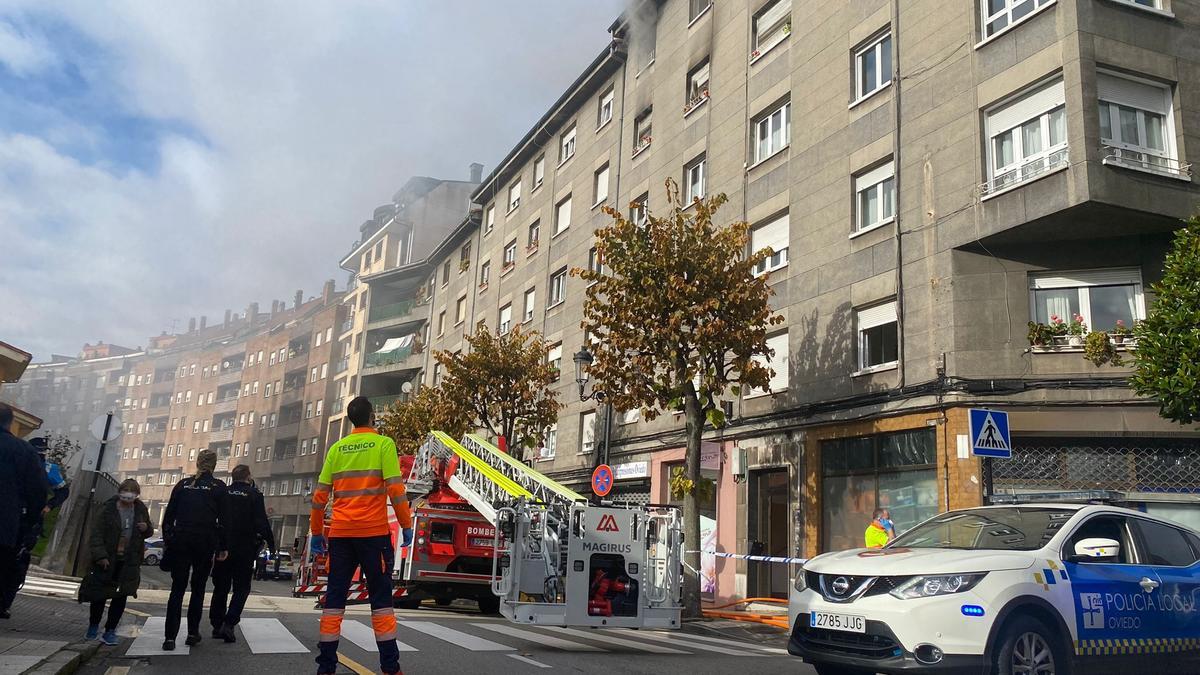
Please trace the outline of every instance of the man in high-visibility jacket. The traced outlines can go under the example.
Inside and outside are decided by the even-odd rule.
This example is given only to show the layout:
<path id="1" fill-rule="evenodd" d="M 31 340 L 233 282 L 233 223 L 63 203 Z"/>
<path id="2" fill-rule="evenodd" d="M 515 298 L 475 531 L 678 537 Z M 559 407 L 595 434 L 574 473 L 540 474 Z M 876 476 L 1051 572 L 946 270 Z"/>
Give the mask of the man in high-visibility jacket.
<path id="1" fill-rule="evenodd" d="M 329 447 L 313 498 L 309 525 L 315 537 L 326 536 L 330 562 L 325 606 L 320 622 L 320 639 L 317 660 L 319 674 L 335 673 L 337 669 L 337 650 L 348 591 L 355 569 L 360 567 L 367 583 L 372 611 L 372 623 L 379 652 L 381 671 L 386 674 L 400 673 L 391 577 L 394 560 L 387 510 L 390 502 L 402 529 L 402 547 L 412 542 L 412 518 L 400 472 L 397 450 L 392 440 L 376 433 L 372 426 L 374 415 L 371 403 L 364 397 L 355 397 L 347 407 L 347 416 L 355 426 L 351 433 Z M 327 533 L 324 527 L 325 509 L 332 501 L 332 519 Z"/>

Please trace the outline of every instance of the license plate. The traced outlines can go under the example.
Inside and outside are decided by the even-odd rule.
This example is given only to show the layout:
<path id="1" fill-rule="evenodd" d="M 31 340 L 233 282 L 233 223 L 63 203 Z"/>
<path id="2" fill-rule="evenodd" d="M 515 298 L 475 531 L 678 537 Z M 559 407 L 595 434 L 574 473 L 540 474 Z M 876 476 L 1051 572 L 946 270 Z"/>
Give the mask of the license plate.
<path id="1" fill-rule="evenodd" d="M 489 548 L 493 548 L 494 540 L 491 538 L 473 537 L 469 539 L 469 545 L 472 547 Z"/>
<path id="2" fill-rule="evenodd" d="M 865 617 L 815 611 L 810 611 L 810 627 L 857 633 L 865 633 Z"/>

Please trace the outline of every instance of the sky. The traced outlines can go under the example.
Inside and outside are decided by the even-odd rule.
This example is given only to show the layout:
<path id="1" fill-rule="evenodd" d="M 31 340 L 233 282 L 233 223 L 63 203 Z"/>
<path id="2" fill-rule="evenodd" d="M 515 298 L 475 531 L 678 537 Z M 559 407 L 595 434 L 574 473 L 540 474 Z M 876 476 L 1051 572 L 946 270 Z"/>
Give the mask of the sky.
<path id="1" fill-rule="evenodd" d="M 336 264 L 357 238 L 359 226 L 413 174 L 464 180 L 477 160 L 488 174 L 608 42 L 607 28 L 622 10 L 622 0 L 522 0 L 502 3 L 458 0 L 272 0 L 203 2 L 0 0 L 0 339 L 47 361 L 51 353 L 77 355 L 85 341 L 137 347 L 162 331 L 186 330 L 188 318 L 206 315 L 211 323 L 256 301 L 268 309 L 273 298 L 290 301 L 298 288 L 317 296 L 325 279 L 334 278 L 342 290 L 347 276 Z"/>

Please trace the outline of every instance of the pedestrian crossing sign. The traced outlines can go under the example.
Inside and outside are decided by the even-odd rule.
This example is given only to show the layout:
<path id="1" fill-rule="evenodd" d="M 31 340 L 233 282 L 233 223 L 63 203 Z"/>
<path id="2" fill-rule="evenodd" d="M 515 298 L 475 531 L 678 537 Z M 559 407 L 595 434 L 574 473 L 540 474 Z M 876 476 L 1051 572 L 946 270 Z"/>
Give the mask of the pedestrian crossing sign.
<path id="1" fill-rule="evenodd" d="M 972 440 L 972 455 L 999 458 L 1011 459 L 1012 449 L 1007 412 L 985 409 L 968 409 L 969 417 L 970 436 Z"/>

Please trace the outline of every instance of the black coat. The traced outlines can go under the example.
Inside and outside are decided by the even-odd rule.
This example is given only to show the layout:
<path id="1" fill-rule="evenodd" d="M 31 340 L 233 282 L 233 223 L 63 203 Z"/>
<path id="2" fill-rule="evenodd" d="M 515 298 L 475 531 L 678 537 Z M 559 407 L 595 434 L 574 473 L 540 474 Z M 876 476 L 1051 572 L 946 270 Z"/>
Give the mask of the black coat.
<path id="1" fill-rule="evenodd" d="M 18 438 L 6 429 L 0 429 L 0 547 L 18 548 L 42 517 L 41 512 L 46 502 L 48 487 L 42 462 L 31 445 L 22 439 Z"/>
<path id="2" fill-rule="evenodd" d="M 165 511 L 162 525 L 164 537 L 168 551 L 174 543 L 186 538 L 192 545 L 217 551 L 227 551 L 230 523 L 228 489 L 225 483 L 214 478 L 211 473 L 204 473 L 197 477 L 186 477 L 174 486 Z"/>
<path id="3" fill-rule="evenodd" d="M 231 557 L 250 559 L 257 553 L 260 543 L 265 542 L 269 550 L 276 550 L 276 545 L 270 523 L 265 510 L 265 501 L 260 491 L 250 483 L 235 481 L 228 488 L 230 519 L 228 549 Z"/>
<path id="4" fill-rule="evenodd" d="M 88 574 L 81 582 L 78 599 L 82 602 L 111 598 L 117 595 L 135 596 L 140 584 L 140 570 L 144 555 L 144 541 L 153 534 L 153 525 L 146 507 L 141 500 L 134 501 L 134 525 L 130 539 L 126 544 L 119 576 L 115 577 L 118 544 L 122 531 L 121 522 L 117 507 L 118 497 L 114 496 L 103 504 L 89 533 L 89 552 L 92 564 Z M 109 563 L 108 569 L 101 569 L 95 562 L 105 558 Z M 137 523 L 146 523 L 148 528 L 143 532 L 137 527 Z"/>

